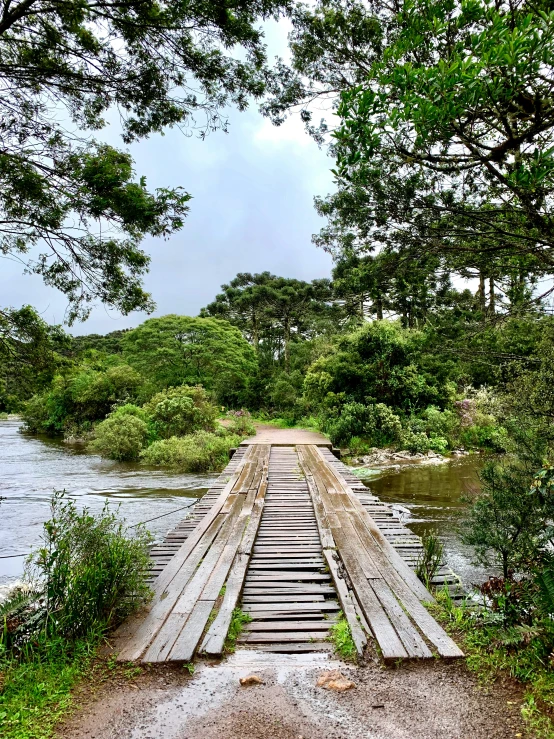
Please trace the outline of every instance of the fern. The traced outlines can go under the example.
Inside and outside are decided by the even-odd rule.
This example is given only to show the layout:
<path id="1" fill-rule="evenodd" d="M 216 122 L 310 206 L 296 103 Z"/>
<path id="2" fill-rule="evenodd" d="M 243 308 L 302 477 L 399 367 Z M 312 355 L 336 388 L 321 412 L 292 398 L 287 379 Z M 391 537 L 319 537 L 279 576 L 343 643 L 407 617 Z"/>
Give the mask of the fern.
<path id="1" fill-rule="evenodd" d="M 554 614 L 554 568 L 550 567 L 545 569 L 538 575 L 537 580 L 540 589 L 541 605 L 548 615 Z"/>

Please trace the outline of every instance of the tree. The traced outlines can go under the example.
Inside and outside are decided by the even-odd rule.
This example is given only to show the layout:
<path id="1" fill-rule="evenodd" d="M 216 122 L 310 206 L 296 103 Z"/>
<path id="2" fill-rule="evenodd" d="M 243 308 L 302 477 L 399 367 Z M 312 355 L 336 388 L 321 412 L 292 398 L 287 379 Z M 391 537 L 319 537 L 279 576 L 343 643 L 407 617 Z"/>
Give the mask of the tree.
<path id="1" fill-rule="evenodd" d="M 223 318 L 239 328 L 247 340 L 252 344 L 254 349 L 258 352 L 261 339 L 267 339 L 267 334 L 270 327 L 270 321 L 263 292 L 260 288 L 276 278 L 267 271 L 260 274 L 240 273 L 229 283 L 221 286 L 223 292 L 217 295 L 214 301 L 200 311 L 200 316 L 205 317 L 213 316 Z"/>
<path id="2" fill-rule="evenodd" d="M 223 291 L 215 300 L 201 311 L 202 316 L 220 316 L 237 326 L 269 364 L 282 360 L 285 372 L 289 374 L 291 358 L 291 343 L 294 339 L 309 338 L 318 333 L 326 319 L 337 319 L 337 312 L 331 303 L 333 295 L 330 281 L 325 279 L 313 281 L 309 283 L 291 278 L 279 277 L 266 272 L 259 274 L 241 273 L 228 285 L 221 286 Z"/>
<path id="3" fill-rule="evenodd" d="M 154 304 L 140 283 L 150 259 L 139 247 L 144 235 L 167 236 L 182 227 L 190 196 L 181 188 L 161 188 L 152 193 L 147 190 L 144 178 L 136 179 L 130 154 L 93 139 L 92 134 L 107 126 L 107 112 L 117 111 L 125 144 L 172 126 L 199 128 L 202 134 L 227 124 L 222 110 L 231 103 L 244 110 L 250 96 L 259 97 L 265 91 L 265 52 L 257 20 L 280 15 L 288 0 L 197 0 L 160 3 L 149 0 L 21 0 L 17 3 L 5 1 L 0 13 L 0 254 L 14 256 L 69 298 L 69 321 L 86 316 L 94 299 L 102 301 L 126 314 L 135 309 L 150 310 Z M 238 47 L 235 57 L 228 50 Z"/>
<path id="4" fill-rule="evenodd" d="M 232 400 L 247 384 L 250 377 L 256 372 L 257 364 L 256 356 L 252 348 L 242 336 L 239 330 L 226 321 L 212 318 L 197 318 L 174 315 L 168 315 L 163 317 L 150 319 L 126 334 L 122 341 L 125 359 L 160 389 L 183 384 L 200 384 L 212 391 L 223 401 Z"/>
<path id="5" fill-rule="evenodd" d="M 547 3 L 489 3 L 484 0 L 469 3 L 417 0 L 390 5 L 322 0 L 314 8 L 300 7 L 294 11 L 291 39 L 292 69 L 274 79 L 274 98 L 264 108 L 278 122 L 293 106 L 300 106 L 309 130 L 321 141 L 328 129 L 325 121 L 317 128 L 312 125 L 312 101 L 330 100 L 339 118 L 331 150 L 336 159 L 337 192 L 316 205 L 330 220 L 316 242 L 338 255 L 353 250 L 361 255 L 386 246 L 414 261 L 430 253 L 453 260 L 458 268 L 476 270 L 482 280 L 481 299 L 488 283 L 489 311 L 494 312 L 495 283 L 511 272 L 518 259 L 527 276 L 551 272 L 554 264 L 554 227 L 551 214 L 554 179 L 554 108 L 551 104 L 553 88 L 554 15 Z"/>
<path id="6" fill-rule="evenodd" d="M 50 326 L 44 322 L 32 307 L 26 306 L 20 309 L 10 309 L 0 310 L 0 410 L 17 411 L 23 401 L 27 400 L 32 394 L 43 389 L 51 380 L 55 372 L 65 361 L 60 354 L 67 350 L 70 344 L 70 339 L 59 326 Z"/>

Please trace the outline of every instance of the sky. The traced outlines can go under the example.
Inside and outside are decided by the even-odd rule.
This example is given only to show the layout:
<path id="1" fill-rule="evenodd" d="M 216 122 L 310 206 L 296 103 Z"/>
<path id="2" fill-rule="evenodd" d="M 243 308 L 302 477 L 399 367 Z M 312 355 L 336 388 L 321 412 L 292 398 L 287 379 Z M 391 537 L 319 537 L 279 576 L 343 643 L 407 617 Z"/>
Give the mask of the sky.
<path id="1" fill-rule="evenodd" d="M 155 316 L 171 313 L 197 315 L 200 309 L 213 300 L 221 285 L 229 281 L 239 272 L 261 272 L 266 270 L 278 275 L 307 280 L 331 276 L 331 257 L 311 244 L 311 236 L 326 225 L 313 208 L 313 196 L 327 194 L 333 190 L 332 161 L 305 132 L 297 115 L 278 128 L 260 115 L 254 102 L 246 112 L 229 111 L 229 133 L 215 132 L 203 140 L 169 129 L 164 136 L 156 135 L 129 147 L 134 159 L 137 176 L 146 176 L 148 188 L 182 185 L 193 197 L 183 229 L 167 240 L 150 238 L 144 240 L 142 247 L 152 258 L 150 271 L 143 282 L 157 304 Z M 31 303 L 48 323 L 63 323 L 67 304 L 65 297 L 55 289 L 45 286 L 39 276 L 24 274 L 21 264 L 3 259 L 0 274 L 0 305 L 11 308 Z M 86 322 L 76 324 L 68 330 L 73 334 L 102 333 L 137 325 L 149 316 L 136 312 L 127 317 L 98 304 Z M 287 20 L 265 25 L 269 56 L 287 56 Z M 124 148 L 115 131 L 107 128 L 97 137 Z"/>

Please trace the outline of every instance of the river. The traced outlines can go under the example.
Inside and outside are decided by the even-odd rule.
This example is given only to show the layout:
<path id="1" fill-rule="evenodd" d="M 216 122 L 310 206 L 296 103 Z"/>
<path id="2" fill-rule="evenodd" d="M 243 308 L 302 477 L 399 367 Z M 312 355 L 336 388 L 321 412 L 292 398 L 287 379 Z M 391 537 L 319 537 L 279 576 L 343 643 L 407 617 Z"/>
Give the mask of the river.
<path id="1" fill-rule="evenodd" d="M 106 501 L 115 506 L 130 525 L 170 513 L 149 523 L 148 528 L 158 540 L 187 513 L 182 508 L 202 496 L 218 475 L 174 473 L 164 470 L 146 468 L 136 464 L 114 462 L 86 452 L 80 447 L 66 445 L 62 441 L 19 434 L 18 420 L 0 421 L 0 524 L 0 587 L 18 579 L 22 574 L 25 555 L 40 543 L 43 522 L 49 518 L 49 502 L 53 491 L 65 489 L 80 507 L 88 506 L 92 511 L 99 511 Z M 456 529 L 463 507 L 462 496 L 477 488 L 478 457 L 466 457 L 446 464 L 422 466 L 407 465 L 400 468 L 371 471 L 364 480 L 371 490 L 383 500 L 401 505 L 409 511 L 404 522 L 418 534 L 429 528 L 437 529 L 444 543 L 448 563 L 467 584 L 483 581 L 489 575 L 486 571 L 472 564 L 472 552 L 460 543 Z"/>
<path id="2" fill-rule="evenodd" d="M 213 474 L 184 474 L 143 467 L 137 464 L 111 461 L 85 452 L 82 447 L 70 446 L 59 440 L 19 434 L 21 422 L 17 420 L 0 421 L 0 504 L 0 586 L 18 579 L 22 573 L 25 555 L 40 542 L 43 522 L 49 518 L 49 505 L 53 490 L 65 490 L 77 503 L 79 507 L 88 507 L 92 511 L 99 511 L 107 500 L 132 525 L 187 506 L 203 495 L 217 477 Z M 181 510 L 148 523 L 148 528 L 156 538 L 161 538 L 186 515 L 187 510 Z"/>

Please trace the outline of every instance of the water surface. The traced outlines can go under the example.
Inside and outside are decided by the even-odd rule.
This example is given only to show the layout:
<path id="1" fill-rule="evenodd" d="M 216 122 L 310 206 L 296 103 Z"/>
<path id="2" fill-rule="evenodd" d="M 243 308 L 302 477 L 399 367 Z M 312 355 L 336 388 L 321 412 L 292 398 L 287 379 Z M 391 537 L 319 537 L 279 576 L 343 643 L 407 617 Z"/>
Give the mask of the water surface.
<path id="1" fill-rule="evenodd" d="M 439 464 L 414 464 L 400 465 L 394 468 L 368 471 L 367 477 L 362 477 L 365 483 L 381 500 L 401 506 L 407 510 L 403 520 L 406 525 L 417 534 L 421 535 L 426 530 L 435 530 L 443 541 L 447 563 L 462 579 L 466 586 L 483 582 L 493 571 L 473 563 L 473 553 L 471 548 L 464 545 L 460 540 L 458 528 L 468 504 L 468 499 L 479 491 L 478 471 L 482 465 L 482 458 L 478 455 L 470 455 Z"/>
<path id="2" fill-rule="evenodd" d="M 62 441 L 19 434 L 20 420 L 0 421 L 0 497 L 4 498 L 0 503 L 0 557 L 14 554 L 22 556 L 0 559 L 0 585 L 20 577 L 25 555 L 40 542 L 43 522 L 49 518 L 49 506 L 53 491 L 65 489 L 80 507 L 88 507 L 93 511 L 99 511 L 107 500 L 132 525 L 188 505 L 203 495 L 217 477 L 213 474 L 185 474 L 147 468 L 131 463 L 120 463 L 87 453 L 80 447 L 66 445 Z M 148 523 L 148 527 L 156 538 L 161 538 L 188 513 L 185 509 Z"/>

